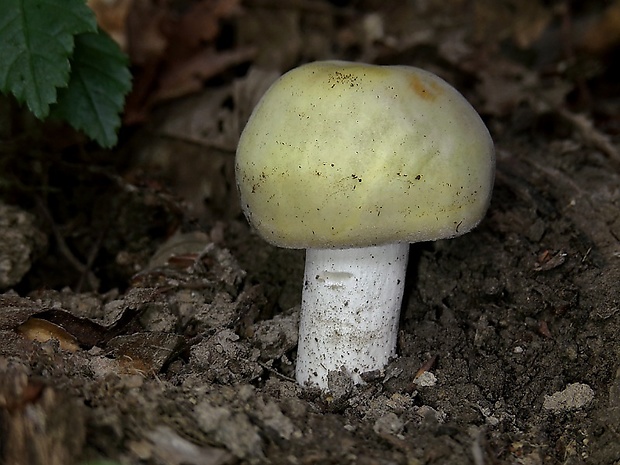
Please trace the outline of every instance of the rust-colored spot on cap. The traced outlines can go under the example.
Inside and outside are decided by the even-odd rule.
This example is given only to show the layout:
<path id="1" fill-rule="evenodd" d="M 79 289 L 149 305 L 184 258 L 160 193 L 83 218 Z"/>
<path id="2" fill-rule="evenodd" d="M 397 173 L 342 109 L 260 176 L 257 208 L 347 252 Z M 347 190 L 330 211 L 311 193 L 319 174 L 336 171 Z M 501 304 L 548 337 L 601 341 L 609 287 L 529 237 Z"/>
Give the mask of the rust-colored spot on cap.
<path id="1" fill-rule="evenodd" d="M 410 86 L 413 91 L 420 97 L 425 100 L 434 101 L 442 91 L 441 86 L 437 83 L 432 81 L 419 79 L 421 78 L 415 74 L 410 77 Z"/>

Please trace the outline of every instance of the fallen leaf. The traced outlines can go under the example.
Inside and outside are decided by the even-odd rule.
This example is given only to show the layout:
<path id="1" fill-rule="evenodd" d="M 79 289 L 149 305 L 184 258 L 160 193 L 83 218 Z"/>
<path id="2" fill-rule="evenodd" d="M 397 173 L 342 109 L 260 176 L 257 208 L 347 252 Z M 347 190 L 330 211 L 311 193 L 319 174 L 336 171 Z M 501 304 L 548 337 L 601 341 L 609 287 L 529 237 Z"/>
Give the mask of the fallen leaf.
<path id="1" fill-rule="evenodd" d="M 251 59 L 255 53 L 254 48 L 244 48 L 225 52 L 216 53 L 213 49 L 202 50 L 185 61 L 172 64 L 159 78 L 159 90 L 150 97 L 148 102 L 150 105 L 165 100 L 175 98 L 195 92 L 202 88 L 204 81 L 217 75 L 232 66 L 242 63 Z"/>
<path id="2" fill-rule="evenodd" d="M 185 339 L 179 335 L 169 333 L 157 332 L 141 332 L 136 334 L 118 336 L 108 342 L 107 347 L 114 355 L 117 359 L 127 367 L 141 372 L 156 373 L 160 372 L 169 359 L 178 354 L 178 349 L 182 347 Z"/>
<path id="3" fill-rule="evenodd" d="M 48 321 L 39 318 L 31 317 L 18 327 L 17 331 L 29 340 L 43 343 L 53 339 L 58 341 L 61 349 L 73 352 L 77 351 L 79 347 L 78 341 L 75 337 L 59 326 Z"/>
<path id="4" fill-rule="evenodd" d="M 118 43 L 122 50 L 126 51 L 127 47 L 126 22 L 129 11 L 133 0 L 88 0 L 87 4 L 94 12 L 96 16 L 98 25 L 106 32 Z"/>
<path id="5" fill-rule="evenodd" d="M 495 0 L 476 0 L 474 4 L 476 39 L 479 43 L 484 43 L 488 46 L 492 44 L 498 45 L 503 39 L 510 38 L 519 47 L 525 49 L 529 47 L 540 37 L 547 27 L 553 16 L 551 10 L 539 0 L 507 0 L 499 2 Z"/>
<path id="6" fill-rule="evenodd" d="M 620 0 L 617 0 L 606 9 L 602 15 L 591 22 L 585 30 L 580 40 L 579 46 L 587 52 L 601 55 L 620 45 Z"/>
<path id="7" fill-rule="evenodd" d="M 165 19 L 166 11 L 160 3 L 155 3 L 150 0 L 133 0 L 131 8 L 126 19 L 127 41 L 127 47 L 130 59 L 132 64 L 144 66 L 152 65 L 161 60 L 168 45 L 168 39 L 165 35 L 162 29 L 162 25 Z"/>

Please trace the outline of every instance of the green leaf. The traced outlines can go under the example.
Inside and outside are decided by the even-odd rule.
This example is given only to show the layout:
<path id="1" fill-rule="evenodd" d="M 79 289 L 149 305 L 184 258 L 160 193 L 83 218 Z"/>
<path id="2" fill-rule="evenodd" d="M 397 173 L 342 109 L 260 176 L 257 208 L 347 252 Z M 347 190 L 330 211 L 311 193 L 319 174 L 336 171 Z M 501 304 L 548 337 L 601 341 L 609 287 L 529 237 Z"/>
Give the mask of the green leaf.
<path id="1" fill-rule="evenodd" d="M 131 76 L 127 68 L 127 59 L 113 40 L 102 31 L 78 35 L 75 39 L 75 49 L 71 62 L 72 73 L 67 89 L 59 89 L 58 102 L 52 109 L 52 114 L 65 120 L 76 129 L 81 130 L 104 147 L 109 148 L 117 143 L 116 133 L 121 124 L 120 115 L 124 105 L 124 98 L 131 87 Z"/>
<path id="2" fill-rule="evenodd" d="M 49 114 L 49 105 L 57 100 L 57 88 L 67 85 L 70 69 L 69 58 L 73 52 L 74 42 L 74 35 L 96 30 L 96 20 L 93 12 L 85 4 L 84 0 L 0 0 L 0 91 L 6 94 L 12 93 L 20 103 L 25 103 L 35 116 L 42 120 Z"/>

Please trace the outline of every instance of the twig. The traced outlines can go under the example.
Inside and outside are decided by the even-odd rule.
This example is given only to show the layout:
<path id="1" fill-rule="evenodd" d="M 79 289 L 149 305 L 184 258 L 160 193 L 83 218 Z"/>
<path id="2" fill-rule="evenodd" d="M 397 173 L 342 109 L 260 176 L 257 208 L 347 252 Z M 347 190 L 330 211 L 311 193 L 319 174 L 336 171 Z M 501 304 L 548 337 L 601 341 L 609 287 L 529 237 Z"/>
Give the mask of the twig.
<path id="1" fill-rule="evenodd" d="M 608 136 L 597 129 L 593 124 L 591 120 L 584 115 L 572 113 L 564 108 L 557 108 L 558 114 L 563 118 L 574 126 L 578 130 L 585 142 L 600 151 L 615 162 L 620 164 L 620 153 L 611 142 Z"/>
<path id="2" fill-rule="evenodd" d="M 274 374 L 278 377 L 284 380 L 292 382 L 292 383 L 296 383 L 296 380 L 283 374 L 279 372 L 278 371 L 262 362 L 258 361 L 258 364 L 265 369 L 270 372 Z"/>
<path id="3" fill-rule="evenodd" d="M 83 263 L 72 253 L 49 211 L 43 202 L 41 198 L 37 197 L 37 204 L 50 225 L 60 252 L 71 265 L 86 278 L 93 291 L 97 289 L 99 284 L 99 280 L 90 269 L 88 265 Z M 82 281 L 83 277 L 79 279 Z"/>
<path id="4" fill-rule="evenodd" d="M 81 291 L 84 284 L 85 279 L 88 279 L 88 282 L 92 290 L 97 290 L 99 283 L 97 278 L 95 277 L 96 282 L 92 282 L 91 276 L 95 276 L 89 271 L 91 270 L 95 260 L 99 253 L 101 245 L 106 234 L 107 229 L 101 231 L 91 249 L 88 255 L 86 265 L 85 264 L 86 272 L 82 273 L 76 287 L 76 291 L 79 292 Z"/>

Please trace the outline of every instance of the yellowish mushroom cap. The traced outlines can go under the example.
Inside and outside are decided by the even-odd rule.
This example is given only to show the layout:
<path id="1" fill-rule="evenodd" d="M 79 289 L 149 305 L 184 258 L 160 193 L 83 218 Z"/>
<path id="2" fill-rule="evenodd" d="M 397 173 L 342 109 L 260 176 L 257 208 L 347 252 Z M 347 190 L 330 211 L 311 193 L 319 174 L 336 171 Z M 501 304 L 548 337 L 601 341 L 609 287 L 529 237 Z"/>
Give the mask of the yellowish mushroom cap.
<path id="1" fill-rule="evenodd" d="M 326 61 L 307 64 L 288 72 L 272 85 L 254 110 L 241 136 L 236 155 L 236 175 L 243 211 L 251 224 L 269 243 L 288 248 L 351 248 L 402 242 L 414 242 L 453 237 L 466 233 L 478 224 L 487 210 L 493 186 L 495 163 L 493 143 L 486 127 L 474 109 L 461 94 L 439 77 L 418 68 L 402 66 L 379 66 L 338 61 Z"/>

